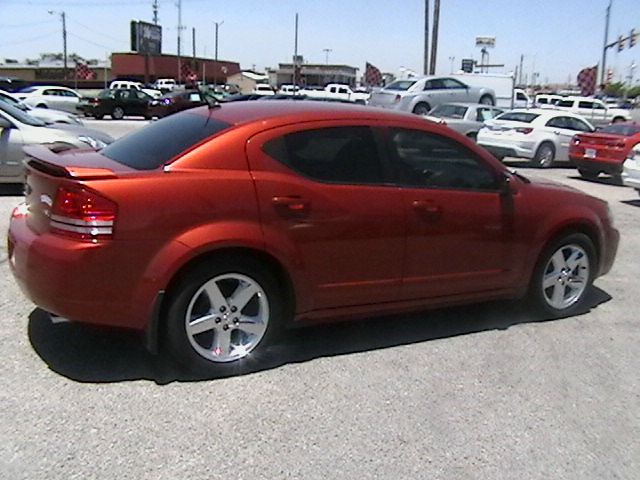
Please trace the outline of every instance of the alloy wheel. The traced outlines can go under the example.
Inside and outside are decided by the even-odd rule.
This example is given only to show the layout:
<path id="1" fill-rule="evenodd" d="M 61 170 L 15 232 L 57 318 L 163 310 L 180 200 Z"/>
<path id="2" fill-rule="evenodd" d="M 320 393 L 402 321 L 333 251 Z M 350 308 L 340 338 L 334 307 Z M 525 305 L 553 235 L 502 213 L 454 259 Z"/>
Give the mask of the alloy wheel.
<path id="1" fill-rule="evenodd" d="M 581 246 L 574 244 L 561 246 L 549 259 L 542 277 L 542 289 L 544 298 L 548 305 L 557 310 L 567 309 L 579 301 L 587 288 L 590 272 L 590 264 L 589 257 L 586 252 Z"/>
<path id="2" fill-rule="evenodd" d="M 237 273 L 228 273 L 216 277 L 206 282 L 196 291 L 187 307 L 184 325 L 187 337 L 192 347 L 199 355 L 212 362 L 225 363 L 241 359 L 249 354 L 258 344 L 266 333 L 269 319 L 269 303 L 264 290 L 253 278 Z"/>

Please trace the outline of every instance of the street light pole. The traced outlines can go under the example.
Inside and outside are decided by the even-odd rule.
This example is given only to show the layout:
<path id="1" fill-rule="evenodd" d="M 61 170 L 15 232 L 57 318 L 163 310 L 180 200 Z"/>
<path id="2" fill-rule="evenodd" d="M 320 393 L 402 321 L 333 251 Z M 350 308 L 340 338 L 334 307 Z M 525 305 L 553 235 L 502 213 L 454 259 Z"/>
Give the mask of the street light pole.
<path id="1" fill-rule="evenodd" d="M 325 62 L 328 66 L 329 54 L 331 51 L 332 53 L 332 49 L 328 48 L 323 49 L 323 50 L 325 53 Z"/>
<path id="2" fill-rule="evenodd" d="M 608 39 L 610 12 L 612 4 L 612 0 L 610 0 L 606 10 L 605 28 L 602 61 L 600 80 L 600 84 L 604 85 L 605 81 L 606 69 L 606 58 Z"/>
<path id="3" fill-rule="evenodd" d="M 214 66 L 214 89 L 217 85 L 217 81 L 218 61 L 218 33 L 219 27 L 225 22 L 223 21 L 219 22 L 214 22 L 215 28 L 215 52 L 214 61 L 215 59 Z"/>
<path id="4" fill-rule="evenodd" d="M 58 12 L 49 10 L 48 13 L 51 14 L 60 14 L 62 23 L 63 47 L 63 57 L 64 71 L 63 76 L 64 74 L 64 80 L 67 80 L 67 42 L 66 19 L 66 11 Z"/>

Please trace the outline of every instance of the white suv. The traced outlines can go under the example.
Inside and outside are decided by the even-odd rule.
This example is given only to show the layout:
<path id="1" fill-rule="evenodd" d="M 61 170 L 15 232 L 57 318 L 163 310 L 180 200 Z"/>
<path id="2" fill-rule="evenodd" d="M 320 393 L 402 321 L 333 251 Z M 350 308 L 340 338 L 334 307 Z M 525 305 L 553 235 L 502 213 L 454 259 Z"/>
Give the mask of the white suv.
<path id="1" fill-rule="evenodd" d="M 630 113 L 626 110 L 608 106 L 601 100 L 588 97 L 566 97 L 556 103 L 555 108 L 577 114 L 588 120 L 595 126 L 599 126 L 622 121 L 631 121 Z"/>
<path id="2" fill-rule="evenodd" d="M 123 80 L 115 80 L 110 83 L 109 89 L 116 89 L 137 90 L 142 91 L 155 98 L 159 98 L 162 94 L 161 90 L 145 88 L 143 84 L 139 82 Z"/>
<path id="3" fill-rule="evenodd" d="M 155 88 L 162 91 L 163 92 L 169 92 L 174 90 L 176 86 L 176 82 L 174 79 L 170 78 L 160 78 L 162 79 L 157 79 L 154 85 Z"/>

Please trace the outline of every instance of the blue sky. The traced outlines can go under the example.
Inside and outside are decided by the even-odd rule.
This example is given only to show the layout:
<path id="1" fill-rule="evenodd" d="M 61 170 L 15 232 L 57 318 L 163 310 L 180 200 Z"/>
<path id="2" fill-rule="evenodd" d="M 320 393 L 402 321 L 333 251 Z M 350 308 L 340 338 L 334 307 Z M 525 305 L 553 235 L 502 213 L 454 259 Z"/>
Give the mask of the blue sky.
<path id="1" fill-rule="evenodd" d="M 299 13 L 299 51 L 308 63 L 325 63 L 328 48 L 329 62 L 356 66 L 362 70 L 367 61 L 386 71 L 398 74 L 402 67 L 422 73 L 423 55 L 424 0 L 182 0 L 183 54 L 192 55 L 192 28 L 196 28 L 196 51 L 199 56 L 214 57 L 214 21 L 223 22 L 219 30 L 219 58 L 239 62 L 242 68 L 265 69 L 290 60 L 294 50 L 294 14 Z M 475 46 L 475 36 L 496 36 L 496 47 L 490 53 L 490 63 L 505 63 L 504 69 L 493 69 L 497 72 L 513 71 L 524 54 L 524 71 L 529 77 L 535 70 L 541 82 L 566 82 L 569 76 L 573 81 L 581 68 L 596 64 L 601 60 L 604 35 L 604 19 L 607 0 L 441 0 L 440 34 L 436 73 L 448 73 L 452 65 L 458 69 L 462 58 L 480 58 L 480 51 Z M 148 21 L 152 19 L 152 0 L 0 0 L 0 58 L 32 59 L 42 52 L 62 51 L 61 21 L 59 15 L 48 15 L 48 10 L 67 12 L 68 50 L 87 58 L 104 58 L 110 51 L 129 51 L 129 23 L 132 19 Z M 640 32 L 640 0 L 613 0 L 609 36 L 610 42 L 620 34 L 627 35 L 632 27 Z M 159 22 L 163 27 L 163 51 L 168 54 L 177 52 L 177 0 L 159 0 Z M 619 53 L 614 48 L 609 51 L 607 65 L 615 70 L 615 79 L 628 75 L 631 63 L 636 62 L 635 83 L 640 79 L 640 45 Z"/>

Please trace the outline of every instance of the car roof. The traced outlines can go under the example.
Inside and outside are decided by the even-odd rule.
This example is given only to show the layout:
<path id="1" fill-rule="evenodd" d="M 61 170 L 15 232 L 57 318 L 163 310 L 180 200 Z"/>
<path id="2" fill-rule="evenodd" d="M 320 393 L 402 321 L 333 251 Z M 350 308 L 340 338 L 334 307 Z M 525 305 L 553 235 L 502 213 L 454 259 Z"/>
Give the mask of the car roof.
<path id="1" fill-rule="evenodd" d="M 385 109 L 348 103 L 284 100 L 269 102 L 263 102 L 257 101 L 221 103 L 214 107 L 203 106 L 188 110 L 189 114 L 210 115 L 224 122 L 235 125 L 254 122 L 268 119 L 273 120 L 280 120 L 284 123 L 291 120 L 298 121 L 303 117 L 305 121 L 335 120 L 414 120 L 416 124 L 424 121 L 421 117 L 408 113 L 392 111 Z"/>
<path id="2" fill-rule="evenodd" d="M 542 119 L 555 117 L 560 116 L 564 116 L 568 117 L 577 118 L 581 120 L 585 120 L 582 116 L 564 110 L 549 108 L 542 109 L 540 108 L 535 108 L 527 109 L 521 108 L 523 109 L 515 109 L 504 112 L 504 114 L 513 113 L 532 113 L 538 115 L 538 119 L 542 118 Z"/>

